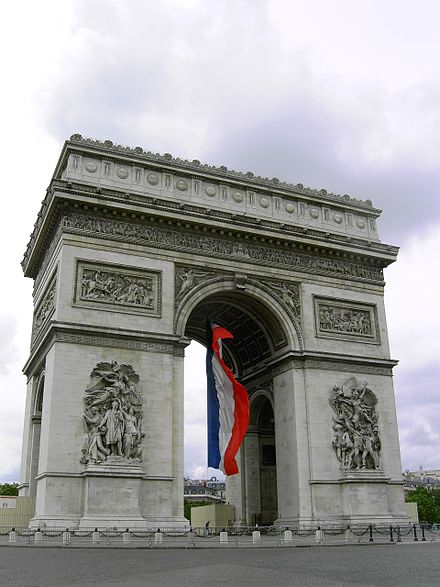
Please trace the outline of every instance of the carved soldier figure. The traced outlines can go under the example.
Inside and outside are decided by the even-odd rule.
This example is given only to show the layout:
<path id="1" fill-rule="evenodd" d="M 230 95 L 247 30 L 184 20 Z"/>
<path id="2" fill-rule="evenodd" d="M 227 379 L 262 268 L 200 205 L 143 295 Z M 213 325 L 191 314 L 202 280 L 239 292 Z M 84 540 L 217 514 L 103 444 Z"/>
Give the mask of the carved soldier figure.
<path id="1" fill-rule="evenodd" d="M 123 439 L 123 448 L 124 456 L 128 459 L 133 458 L 133 450 L 136 440 L 140 437 L 140 433 L 137 428 L 137 420 L 134 411 L 133 407 L 128 408 L 128 413 L 123 410 L 121 410 L 124 415 L 125 421 L 125 427 Z"/>
<path id="2" fill-rule="evenodd" d="M 101 462 L 111 451 L 104 446 L 103 446 L 100 426 L 102 421 L 102 416 L 96 406 L 92 406 L 90 410 L 92 415 L 91 417 L 84 413 L 83 417 L 89 430 L 88 439 L 88 445 L 86 453 L 86 462 Z"/>
<path id="3" fill-rule="evenodd" d="M 112 407 L 106 413 L 99 427 L 101 430 L 106 425 L 105 436 L 105 445 L 110 450 L 110 454 L 118 456 L 123 456 L 122 449 L 122 441 L 124 425 L 124 416 L 119 408 L 119 404 L 117 400 L 112 401 Z"/>

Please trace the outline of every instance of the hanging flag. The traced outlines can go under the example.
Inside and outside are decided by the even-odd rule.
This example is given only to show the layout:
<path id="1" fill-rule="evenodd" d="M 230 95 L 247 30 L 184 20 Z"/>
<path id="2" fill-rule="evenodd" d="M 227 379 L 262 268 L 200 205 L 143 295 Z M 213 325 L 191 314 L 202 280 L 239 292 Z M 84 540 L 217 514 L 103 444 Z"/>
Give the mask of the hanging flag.
<path id="1" fill-rule="evenodd" d="M 248 427 L 249 419 L 249 399 L 245 387 L 235 380 L 234 375 L 224 362 L 222 355 L 222 339 L 233 338 L 232 334 L 222 326 L 207 324 L 207 333 L 208 339 L 206 363 L 207 379 L 208 436 L 208 467 L 219 469 L 227 476 L 238 473 L 238 468 L 235 458 Z"/>

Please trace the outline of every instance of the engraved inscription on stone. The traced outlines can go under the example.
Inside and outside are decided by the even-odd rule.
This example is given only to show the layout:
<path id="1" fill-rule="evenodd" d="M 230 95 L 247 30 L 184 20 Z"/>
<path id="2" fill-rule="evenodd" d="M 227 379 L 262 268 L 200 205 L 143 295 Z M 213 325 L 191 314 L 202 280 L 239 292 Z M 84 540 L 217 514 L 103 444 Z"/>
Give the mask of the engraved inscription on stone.
<path id="1" fill-rule="evenodd" d="M 343 470 L 380 469 L 380 453 L 381 445 L 378 428 L 378 421 L 376 410 L 377 398 L 366 382 L 360 385 L 353 376 L 341 386 L 334 386 L 329 402 L 335 414 L 333 418 L 333 438 L 332 445 Z"/>
<path id="2" fill-rule="evenodd" d="M 32 340 L 34 340 L 37 336 L 46 322 L 53 313 L 55 309 L 56 287 L 56 277 L 53 278 L 35 312 L 34 316 L 32 332 Z"/>
<path id="3" fill-rule="evenodd" d="M 160 272 L 146 271 L 141 271 L 124 267 L 91 264 L 79 261 L 77 268 L 77 277 L 75 303 L 82 305 L 97 304 L 111 307 L 125 312 L 146 313 L 150 315 L 158 315 L 160 310 Z"/>
<path id="4" fill-rule="evenodd" d="M 80 462 L 84 464 L 92 463 L 97 464 L 115 464 L 130 461 L 140 462 L 142 458 L 144 432 L 142 430 L 142 398 L 138 389 L 139 376 L 135 372 L 131 365 L 114 362 L 99 362 L 91 373 L 89 384 L 85 391 L 83 419 L 86 429 L 86 435 Z"/>
<path id="5" fill-rule="evenodd" d="M 359 338 L 368 339 L 376 341 L 377 335 L 375 316 L 375 310 L 373 306 L 362 305 L 321 299 L 315 299 L 315 307 L 316 329 L 318 335 L 322 335 L 341 336 L 349 338 Z"/>

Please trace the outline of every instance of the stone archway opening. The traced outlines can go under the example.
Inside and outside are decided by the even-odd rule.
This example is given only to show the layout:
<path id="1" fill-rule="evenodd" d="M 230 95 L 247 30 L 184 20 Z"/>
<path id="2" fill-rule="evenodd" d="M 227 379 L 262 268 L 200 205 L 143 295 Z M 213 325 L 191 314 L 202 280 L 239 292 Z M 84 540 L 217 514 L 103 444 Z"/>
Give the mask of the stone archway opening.
<path id="1" fill-rule="evenodd" d="M 30 469 L 29 476 L 29 497 L 36 497 L 36 479 L 39 469 L 39 461 L 42 413 L 44 396 L 45 372 L 43 368 L 40 373 L 36 378 L 35 383 L 35 387 L 33 407 L 31 419 Z"/>
<path id="2" fill-rule="evenodd" d="M 287 336 L 278 318 L 265 302 L 243 291 L 221 291 L 208 295 L 196 304 L 190 313 L 186 323 L 185 336 L 206 346 L 206 318 L 225 327 L 234 335 L 234 339 L 224 341 L 223 350 L 225 360 L 239 381 L 244 384 L 250 396 L 250 425 L 238 456 L 240 473 L 227 479 L 226 501 L 235 506 L 236 523 L 268 525 L 273 524 L 278 517 L 278 504 L 274 407 L 272 375 L 272 368 L 275 358 L 287 344 Z M 196 376 L 200 378 L 203 371 L 199 370 Z M 206 385 L 203 380 L 203 394 Z M 204 360 L 201 367 L 204 372 Z"/>
<path id="3" fill-rule="evenodd" d="M 250 424 L 245 444 L 246 460 L 246 476 L 248 484 L 253 486 L 252 490 L 254 497 L 250 500 L 248 518 L 252 525 L 272 525 L 278 517 L 278 503 L 276 465 L 275 420 L 273 406 L 273 401 L 269 389 L 260 389 L 252 396 L 250 419 Z"/>

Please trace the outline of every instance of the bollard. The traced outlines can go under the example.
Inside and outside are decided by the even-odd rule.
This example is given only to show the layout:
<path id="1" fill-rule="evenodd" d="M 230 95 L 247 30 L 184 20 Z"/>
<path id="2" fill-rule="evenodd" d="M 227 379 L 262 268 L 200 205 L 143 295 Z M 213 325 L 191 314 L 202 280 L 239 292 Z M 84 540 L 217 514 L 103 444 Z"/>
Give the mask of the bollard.
<path id="1" fill-rule="evenodd" d="M 123 543 L 127 544 L 131 542 L 131 534 L 128 528 L 127 528 L 125 532 L 122 535 L 122 539 Z"/>
<path id="2" fill-rule="evenodd" d="M 319 526 L 318 527 L 315 533 L 315 542 L 319 544 L 322 544 L 323 540 L 323 532 Z"/>
<path id="3" fill-rule="evenodd" d="M 413 524 L 413 531 L 414 537 L 414 541 L 418 541 L 417 532 L 416 526 L 417 525 Z"/>
<path id="4" fill-rule="evenodd" d="M 347 526 L 347 528 L 345 531 L 345 536 L 344 534 L 345 541 L 346 543 L 351 542 L 353 538 L 353 534 L 350 526 Z"/>
<path id="5" fill-rule="evenodd" d="M 160 529 L 161 528 L 158 528 L 154 535 L 154 542 L 155 544 L 159 544 L 163 543 L 163 534 Z"/>
<path id="6" fill-rule="evenodd" d="M 257 543 L 261 541 L 261 534 L 259 530 L 256 530 L 252 532 L 253 543 Z"/>
<path id="7" fill-rule="evenodd" d="M 291 542 L 293 539 L 293 535 L 291 530 L 288 529 L 284 531 L 284 541 L 287 542 Z"/>
<path id="8" fill-rule="evenodd" d="M 195 547 L 196 533 L 191 530 L 188 532 L 187 537 L 187 542 L 189 546 L 191 546 Z"/>
<path id="9" fill-rule="evenodd" d="M 97 528 L 94 529 L 96 530 L 92 532 L 92 543 L 95 544 L 99 544 L 100 542 L 100 533 Z"/>
<path id="10" fill-rule="evenodd" d="M 388 541 L 393 542 L 394 542 L 393 529 L 392 525 L 391 524 L 389 528 L 390 534 L 390 540 Z"/>
<path id="11" fill-rule="evenodd" d="M 68 528 L 65 528 L 67 529 L 63 532 L 62 539 L 63 546 L 69 546 L 71 541 L 71 536 L 70 532 Z"/>
<path id="12" fill-rule="evenodd" d="M 16 543 L 17 541 L 17 534 L 14 527 L 13 527 L 9 533 L 9 542 L 12 543 Z"/>
<path id="13" fill-rule="evenodd" d="M 36 529 L 38 530 L 34 533 L 34 539 L 35 543 L 40 542 L 42 542 L 43 536 L 43 535 L 40 529 Z"/>
<path id="14" fill-rule="evenodd" d="M 422 541 L 426 541 L 425 534 L 425 530 L 424 526 L 421 526 L 422 536 Z"/>
<path id="15" fill-rule="evenodd" d="M 221 531 L 220 534 L 220 543 L 228 543 L 228 535 L 226 531 Z"/>
<path id="16" fill-rule="evenodd" d="M 373 542 L 374 541 L 373 538 L 373 527 L 371 523 L 369 526 L 369 542 Z"/>

